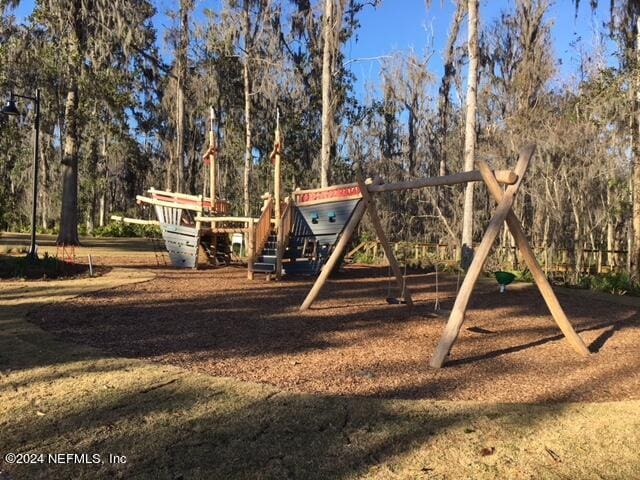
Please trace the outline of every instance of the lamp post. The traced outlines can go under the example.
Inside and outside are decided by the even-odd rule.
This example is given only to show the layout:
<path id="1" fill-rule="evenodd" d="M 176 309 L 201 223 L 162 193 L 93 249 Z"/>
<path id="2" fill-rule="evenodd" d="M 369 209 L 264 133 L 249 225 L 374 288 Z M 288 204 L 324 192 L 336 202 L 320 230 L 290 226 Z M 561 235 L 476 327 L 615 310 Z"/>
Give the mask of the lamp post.
<path id="1" fill-rule="evenodd" d="M 32 201 L 31 236 L 28 258 L 37 259 L 36 234 L 36 222 L 38 185 L 39 141 L 40 119 L 40 90 L 36 88 L 34 97 L 23 95 L 19 95 L 12 92 L 8 100 L 0 113 L 10 116 L 19 116 L 20 112 L 17 107 L 14 98 L 20 98 L 33 101 L 35 106 L 34 133 L 34 149 Z"/>

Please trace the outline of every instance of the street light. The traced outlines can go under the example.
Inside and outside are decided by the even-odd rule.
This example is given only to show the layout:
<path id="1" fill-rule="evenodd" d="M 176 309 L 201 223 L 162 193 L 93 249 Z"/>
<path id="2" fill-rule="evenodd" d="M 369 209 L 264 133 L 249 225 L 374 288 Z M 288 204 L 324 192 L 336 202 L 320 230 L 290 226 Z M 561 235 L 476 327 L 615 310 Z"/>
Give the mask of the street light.
<path id="1" fill-rule="evenodd" d="M 31 230 L 31 237 L 30 248 L 28 254 L 28 258 L 37 259 L 36 234 L 37 193 L 38 183 L 39 140 L 40 120 L 40 90 L 36 89 L 34 97 L 11 93 L 5 105 L 0 111 L 0 113 L 10 116 L 19 116 L 20 112 L 16 106 L 15 97 L 33 101 L 35 106 L 34 133 L 34 150 L 33 173 L 33 188 L 32 207 Z"/>

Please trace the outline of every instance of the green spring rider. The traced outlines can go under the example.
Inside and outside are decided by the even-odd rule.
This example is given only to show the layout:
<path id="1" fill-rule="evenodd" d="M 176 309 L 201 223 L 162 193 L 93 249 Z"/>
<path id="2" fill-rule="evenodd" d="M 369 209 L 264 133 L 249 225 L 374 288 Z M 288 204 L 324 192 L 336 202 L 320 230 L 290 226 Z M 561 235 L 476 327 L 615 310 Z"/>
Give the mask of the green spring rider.
<path id="1" fill-rule="evenodd" d="M 499 284 L 500 288 L 500 293 L 504 293 L 506 286 L 510 284 L 514 281 L 516 277 L 513 273 L 509 272 L 501 271 L 495 271 L 494 274 L 496 279 Z"/>

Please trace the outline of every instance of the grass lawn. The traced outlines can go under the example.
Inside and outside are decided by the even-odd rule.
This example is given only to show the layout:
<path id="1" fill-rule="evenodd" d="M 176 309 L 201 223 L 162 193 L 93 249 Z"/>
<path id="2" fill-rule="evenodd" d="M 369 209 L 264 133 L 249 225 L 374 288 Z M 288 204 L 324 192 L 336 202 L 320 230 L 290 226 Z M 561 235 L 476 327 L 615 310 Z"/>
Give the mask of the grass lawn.
<path id="1" fill-rule="evenodd" d="M 55 338 L 25 320 L 26 313 L 41 304 L 64 300 L 83 293 L 153 279 L 150 271 L 116 268 L 102 277 L 61 281 L 0 283 L 0 453 L 65 453 L 101 455 L 98 464 L 65 464 L 39 463 L 28 465 L 0 463 L 0 479 L 93 479 L 97 478 L 186 479 L 495 479 L 640 479 L 640 401 L 538 405 L 487 404 L 472 402 L 379 399 L 363 397 L 293 394 L 270 386 L 217 377 L 162 364 L 108 356 L 100 351 Z M 116 456 L 121 463 L 110 463 L 109 454 Z"/>

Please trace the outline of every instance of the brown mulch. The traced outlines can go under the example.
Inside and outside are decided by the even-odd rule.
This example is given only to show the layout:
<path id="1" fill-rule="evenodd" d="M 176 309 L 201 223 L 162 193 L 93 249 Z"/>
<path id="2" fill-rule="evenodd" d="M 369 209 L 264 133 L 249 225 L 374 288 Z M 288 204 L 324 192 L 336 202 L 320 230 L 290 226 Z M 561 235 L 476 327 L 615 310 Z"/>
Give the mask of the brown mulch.
<path id="1" fill-rule="evenodd" d="M 246 281 L 246 270 L 237 266 L 224 269 L 197 271 L 158 269 L 156 280 L 99 292 L 33 312 L 31 320 L 68 340 L 89 344 L 119 355 L 145 358 L 192 368 L 215 375 L 268 383 L 292 391 L 336 395 L 518 402 L 602 401 L 640 398 L 640 321 L 639 308 L 566 291 L 559 294 L 561 305 L 593 353 L 588 359 L 578 357 L 564 340 L 535 288 L 517 286 L 500 295 L 494 283 L 485 282 L 477 287 L 459 337 L 444 369 L 434 370 L 427 366 L 447 318 L 433 315 L 435 274 L 412 274 L 408 280 L 416 306 L 387 305 L 387 268 L 349 267 L 327 285 L 312 310 L 302 313 L 297 310 L 313 281 L 305 277 L 278 282 Z M 440 298 L 443 308 L 451 308 L 456 288 L 455 276 L 440 277 Z"/>

